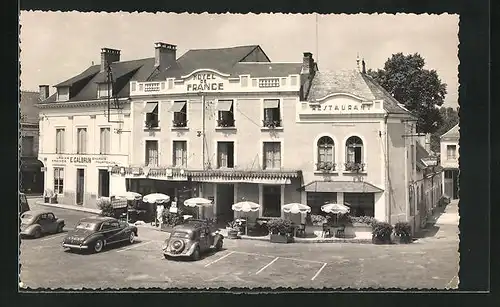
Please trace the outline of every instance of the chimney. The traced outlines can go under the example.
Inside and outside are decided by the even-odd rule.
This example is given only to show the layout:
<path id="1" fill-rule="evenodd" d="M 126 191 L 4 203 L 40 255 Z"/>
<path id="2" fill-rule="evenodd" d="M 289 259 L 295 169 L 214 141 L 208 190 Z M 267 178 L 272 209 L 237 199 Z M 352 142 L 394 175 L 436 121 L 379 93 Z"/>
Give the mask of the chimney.
<path id="1" fill-rule="evenodd" d="M 160 42 L 156 42 L 158 43 L 155 43 L 155 66 L 156 68 L 160 67 L 162 68 L 166 68 L 172 65 L 176 60 L 176 45 L 168 44 Z"/>
<path id="2" fill-rule="evenodd" d="M 46 100 L 49 96 L 49 85 L 39 85 L 39 95 L 40 101 L 42 101 Z"/>
<path id="3" fill-rule="evenodd" d="M 317 67 L 314 61 L 312 53 L 308 52 L 304 52 L 303 55 L 303 59 L 301 72 L 300 76 L 301 86 L 301 99 L 307 99 L 307 97 L 309 93 L 311 82 L 315 74 Z"/>
<path id="4" fill-rule="evenodd" d="M 113 49 L 109 48 L 102 48 L 101 51 L 101 72 L 107 71 L 106 70 L 106 66 L 114 62 L 119 62 L 120 60 L 120 50 Z"/>
<path id="5" fill-rule="evenodd" d="M 365 74 L 366 74 L 366 65 L 364 59 L 362 59 L 362 73 Z"/>
<path id="6" fill-rule="evenodd" d="M 312 57 L 312 53 L 308 52 L 304 52 L 303 55 L 303 60 L 301 74 L 310 75 L 312 74 L 312 71 L 314 67 L 314 61 Z"/>

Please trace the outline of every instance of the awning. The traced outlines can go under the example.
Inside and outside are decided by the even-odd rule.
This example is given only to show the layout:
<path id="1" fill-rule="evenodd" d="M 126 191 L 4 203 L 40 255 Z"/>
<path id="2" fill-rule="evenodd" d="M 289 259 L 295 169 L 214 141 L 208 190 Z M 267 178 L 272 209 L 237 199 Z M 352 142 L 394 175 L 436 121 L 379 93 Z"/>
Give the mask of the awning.
<path id="1" fill-rule="evenodd" d="M 278 108 L 279 106 L 279 100 L 275 99 L 271 100 L 264 100 L 264 108 Z"/>
<path id="2" fill-rule="evenodd" d="M 304 191 L 309 192 L 324 192 L 326 193 L 331 192 L 358 193 L 374 193 L 383 192 L 383 190 L 369 183 L 357 181 L 356 182 L 352 181 L 314 181 L 302 187 Z"/>
<path id="3" fill-rule="evenodd" d="M 174 101 L 174 102 L 171 108 L 170 107 L 170 112 L 181 112 L 186 103 L 186 101 Z"/>
<path id="4" fill-rule="evenodd" d="M 20 166 L 21 171 L 41 171 L 41 168 L 44 166 L 42 162 L 35 158 L 21 158 L 21 168 Z"/>
<path id="5" fill-rule="evenodd" d="M 144 109 L 144 113 L 152 113 L 155 109 L 156 107 L 157 109 L 158 103 L 156 102 L 149 102 L 147 103 L 146 104 L 146 105 Z"/>
<path id="6" fill-rule="evenodd" d="M 233 101 L 228 100 L 218 101 L 217 104 L 217 110 L 220 111 L 230 111 L 233 103 Z"/>

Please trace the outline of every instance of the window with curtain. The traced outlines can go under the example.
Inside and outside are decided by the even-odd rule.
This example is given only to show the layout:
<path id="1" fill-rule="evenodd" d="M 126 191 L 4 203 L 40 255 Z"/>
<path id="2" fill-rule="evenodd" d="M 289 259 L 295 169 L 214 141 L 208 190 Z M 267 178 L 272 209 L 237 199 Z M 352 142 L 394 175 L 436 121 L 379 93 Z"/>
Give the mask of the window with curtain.
<path id="1" fill-rule="evenodd" d="M 54 168 L 54 192 L 58 194 L 63 194 L 64 188 L 64 168 L 61 168 L 58 167 Z"/>
<path id="2" fill-rule="evenodd" d="M 218 142 L 217 146 L 218 154 L 218 168 L 233 168 L 234 166 L 234 142 Z"/>
<path id="3" fill-rule="evenodd" d="M 64 143 L 64 139 L 65 129 L 61 128 L 57 128 L 59 129 L 56 129 L 56 153 L 64 153 L 64 147 L 65 149 Z"/>
<path id="4" fill-rule="evenodd" d="M 447 145 L 447 158 L 448 160 L 452 160 L 456 159 L 456 145 Z"/>
<path id="5" fill-rule="evenodd" d="M 363 144 L 362 140 L 358 137 L 356 136 L 352 136 L 347 140 L 346 145 L 346 162 L 349 163 L 355 163 L 357 164 L 362 163 L 363 159 Z"/>
<path id="6" fill-rule="evenodd" d="M 77 153 L 79 154 L 83 154 L 87 153 L 87 128 L 77 128 Z"/>
<path id="7" fill-rule="evenodd" d="M 317 147 L 317 170 L 334 170 L 334 143 L 333 139 L 327 136 L 323 136 L 318 140 Z"/>
<path id="8" fill-rule="evenodd" d="M 100 154 L 109 154 L 110 152 L 110 128 L 101 128 L 100 131 Z"/>
<path id="9" fill-rule="evenodd" d="M 174 141 L 173 144 L 173 165 L 176 167 L 187 167 L 187 141 Z"/>
<path id="10" fill-rule="evenodd" d="M 263 169 L 280 169 L 281 167 L 281 143 L 279 142 L 264 142 L 263 147 L 264 154 L 264 158 Z"/>
<path id="11" fill-rule="evenodd" d="M 281 127 L 280 101 L 279 99 L 265 99 L 264 102 L 264 113 L 263 126 L 271 128 L 272 127 Z"/>
<path id="12" fill-rule="evenodd" d="M 158 166 L 158 141 L 154 140 L 147 140 L 145 146 L 146 151 L 145 158 L 145 165 L 150 166 Z"/>

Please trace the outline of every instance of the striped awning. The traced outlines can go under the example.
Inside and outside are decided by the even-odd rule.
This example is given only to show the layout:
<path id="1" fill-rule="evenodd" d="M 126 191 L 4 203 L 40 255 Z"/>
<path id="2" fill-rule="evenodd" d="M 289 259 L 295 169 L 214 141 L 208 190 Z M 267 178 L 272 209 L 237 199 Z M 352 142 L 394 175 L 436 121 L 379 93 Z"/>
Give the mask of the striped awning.
<path id="1" fill-rule="evenodd" d="M 315 192 L 330 193 L 334 192 L 355 193 L 376 193 L 383 192 L 383 190 L 369 183 L 357 181 L 358 182 L 350 181 L 314 181 L 302 187 L 304 191 L 309 192 Z"/>

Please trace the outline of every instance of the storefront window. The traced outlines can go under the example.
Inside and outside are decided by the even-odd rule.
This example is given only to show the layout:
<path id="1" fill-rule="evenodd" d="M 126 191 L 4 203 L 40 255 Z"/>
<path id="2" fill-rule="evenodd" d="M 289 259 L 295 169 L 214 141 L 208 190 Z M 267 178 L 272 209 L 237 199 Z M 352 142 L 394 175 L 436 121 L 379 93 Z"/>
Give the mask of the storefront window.
<path id="1" fill-rule="evenodd" d="M 63 194 L 64 186 L 64 168 L 54 168 L 54 192 L 58 194 Z"/>
<path id="2" fill-rule="evenodd" d="M 263 198 L 263 215 L 266 217 L 281 217 L 281 187 L 278 185 L 264 185 L 262 194 Z"/>
<path id="3" fill-rule="evenodd" d="M 321 210 L 321 206 L 322 206 L 329 203 L 337 203 L 337 193 L 331 192 L 308 192 L 307 195 L 307 205 L 311 207 L 311 214 L 319 214 L 323 215 L 327 214 L 322 211 Z"/>

